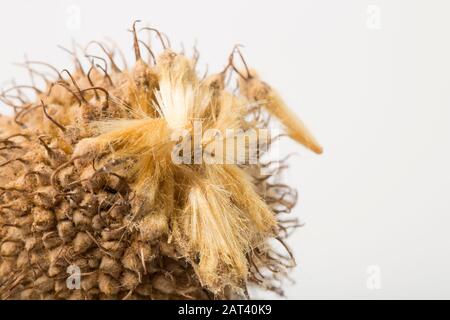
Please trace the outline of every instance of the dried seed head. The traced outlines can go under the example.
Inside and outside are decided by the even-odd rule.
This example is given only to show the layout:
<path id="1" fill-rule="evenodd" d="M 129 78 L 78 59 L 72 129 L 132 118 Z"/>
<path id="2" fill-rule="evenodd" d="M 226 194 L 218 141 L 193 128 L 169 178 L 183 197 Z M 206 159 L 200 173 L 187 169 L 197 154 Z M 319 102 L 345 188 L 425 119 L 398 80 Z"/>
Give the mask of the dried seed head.
<path id="1" fill-rule="evenodd" d="M 76 230 L 74 225 L 72 221 L 62 221 L 58 223 L 57 228 L 58 234 L 60 238 L 66 242 L 70 241 L 75 234 Z"/>
<path id="2" fill-rule="evenodd" d="M 121 281 L 121 286 L 128 290 L 132 290 L 138 286 L 140 282 L 139 279 L 138 275 L 136 273 L 129 271 L 125 271 L 122 276 Z"/>
<path id="3" fill-rule="evenodd" d="M 96 287 L 97 287 L 98 279 L 98 274 L 97 272 L 93 272 L 93 273 L 83 276 L 81 280 L 81 287 L 84 291 L 88 291 Z"/>
<path id="4" fill-rule="evenodd" d="M 249 283 L 280 293 L 275 281 L 293 265 L 293 255 L 278 254 L 270 244 L 270 239 L 278 239 L 284 248 L 283 239 L 297 223 L 281 216 L 291 210 L 296 201 L 296 194 L 289 188 L 272 182 L 285 166 L 282 160 L 272 171 L 271 163 L 261 163 L 260 157 L 273 142 L 250 139 L 233 147 L 247 151 L 251 143 L 256 142 L 256 163 L 248 163 L 249 156 L 224 165 L 197 160 L 199 155 L 219 154 L 226 144 L 238 140 L 227 135 L 227 130 L 259 133 L 270 126 L 259 103 L 282 122 L 288 135 L 318 153 L 321 148 L 302 123 L 287 107 L 278 94 L 243 62 L 245 70 L 241 72 L 235 65 L 234 54 L 242 54 L 236 46 L 223 72 L 197 78 L 198 51 L 193 58 L 173 50 L 164 34 L 153 28 L 143 28 L 160 39 L 164 51 L 156 57 L 154 47 L 140 39 L 134 24 L 132 29 L 136 64 L 132 67 L 119 67 L 114 59 L 116 49 L 95 41 L 105 58 L 84 52 L 89 62 L 87 69 L 76 56 L 76 49 L 69 51 L 74 63 L 74 73 L 67 68 L 60 72 L 49 64 L 33 61 L 24 63 L 32 79 L 32 86 L 17 86 L 6 91 L 0 98 L 16 110 L 15 117 L 0 117 L 0 298 L 87 299 L 198 299 L 243 297 Z M 197 141 L 173 141 L 173 137 L 181 130 L 184 138 L 195 135 L 196 121 L 201 121 L 202 128 L 223 137 L 216 146 L 215 136 L 204 135 Z M 74 265 L 81 269 L 81 290 L 68 290 L 66 283 L 68 268 Z M 234 77 L 232 68 L 239 78 L 239 94 L 228 89 L 226 77 Z M 183 159 L 196 160 L 192 163 L 173 161 L 174 149 L 180 146 Z M 34 103 L 25 99 L 22 90 L 34 90 L 38 97 Z M 148 50 L 149 64 L 143 61 L 140 44 Z M 34 77 L 43 78 L 46 88 L 37 88 Z M 39 68 L 45 68 L 54 75 L 53 80 Z M 269 176 L 262 176 L 262 169 L 271 169 Z"/>
<path id="5" fill-rule="evenodd" d="M 110 275 L 115 278 L 119 276 L 122 269 L 121 265 L 114 259 L 106 255 L 102 258 L 99 268 L 99 270 L 105 273 Z"/>
<path id="6" fill-rule="evenodd" d="M 19 254 L 20 250 L 23 246 L 20 242 L 6 241 L 2 243 L 0 247 L 0 255 L 3 257 L 8 257 L 15 256 Z"/>
<path id="7" fill-rule="evenodd" d="M 166 215 L 162 212 L 155 212 L 157 213 L 150 214 L 141 220 L 138 227 L 142 236 L 142 240 L 147 241 L 152 241 L 159 238 L 168 233 L 169 228 L 168 227 L 168 219 Z"/>
<path id="8" fill-rule="evenodd" d="M 240 78 L 239 83 L 239 89 L 242 94 L 253 101 L 261 101 L 266 109 L 272 114 L 279 119 L 286 129 L 291 138 L 300 143 L 306 147 L 319 154 L 323 152 L 322 148 L 314 137 L 299 118 L 289 109 L 276 91 L 258 77 L 255 71 L 251 70 L 248 78 Z"/>
<path id="9" fill-rule="evenodd" d="M 102 273 L 100 273 L 98 278 L 98 282 L 99 290 L 107 296 L 111 296 L 115 295 L 119 292 L 120 288 L 120 283 L 112 277 L 106 274 Z"/>
<path id="10" fill-rule="evenodd" d="M 32 210 L 33 220 L 33 227 L 35 230 L 42 231 L 47 231 L 51 229 L 54 225 L 55 221 L 55 217 L 54 213 L 49 210 L 46 210 L 42 208 L 38 207 L 34 207 Z"/>
<path id="11" fill-rule="evenodd" d="M 82 232 L 79 232 L 75 237 L 73 241 L 73 248 L 75 252 L 76 253 L 81 254 L 88 250 L 90 248 L 91 248 L 94 243 L 90 236 L 86 233 Z"/>

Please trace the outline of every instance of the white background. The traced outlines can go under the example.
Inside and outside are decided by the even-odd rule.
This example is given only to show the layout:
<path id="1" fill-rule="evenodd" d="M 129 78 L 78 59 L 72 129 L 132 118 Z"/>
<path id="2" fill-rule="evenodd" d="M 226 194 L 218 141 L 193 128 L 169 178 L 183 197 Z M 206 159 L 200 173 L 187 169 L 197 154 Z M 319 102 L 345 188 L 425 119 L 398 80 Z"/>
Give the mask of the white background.
<path id="1" fill-rule="evenodd" d="M 290 239 L 300 266 L 291 274 L 296 284 L 286 284 L 286 296 L 291 299 L 318 298 L 450 298 L 450 73 L 450 1 L 426 1 L 400 0 L 218 1 L 29 1 L 1 1 L 0 8 L 0 82 L 5 83 L 14 76 L 21 82 L 26 78 L 12 63 L 22 61 L 25 53 L 32 59 L 50 61 L 61 68 L 66 67 L 70 58 L 55 45 L 70 45 L 72 37 L 85 44 L 90 40 L 110 36 L 126 49 L 131 45 L 131 35 L 127 30 L 134 19 L 142 19 L 168 34 L 176 48 L 182 40 L 188 50 L 197 38 L 203 65 L 208 62 L 210 70 L 219 70 L 224 64 L 233 44 L 244 43 L 247 60 L 271 84 L 278 89 L 288 103 L 306 122 L 324 146 L 326 152 L 319 157 L 292 143 L 285 143 L 284 153 L 297 152 L 286 180 L 299 189 L 300 201 L 294 214 L 307 224 Z M 133 51 L 127 49 L 130 59 Z M 258 294 L 262 298 L 271 296 Z"/>

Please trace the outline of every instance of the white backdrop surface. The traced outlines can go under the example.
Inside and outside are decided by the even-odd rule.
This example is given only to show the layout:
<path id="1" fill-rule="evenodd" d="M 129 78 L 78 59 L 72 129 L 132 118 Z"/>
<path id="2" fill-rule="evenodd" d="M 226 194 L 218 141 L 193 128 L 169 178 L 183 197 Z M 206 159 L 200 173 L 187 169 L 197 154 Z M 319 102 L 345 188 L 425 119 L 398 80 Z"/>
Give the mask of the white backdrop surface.
<path id="1" fill-rule="evenodd" d="M 25 81 L 25 74 L 12 64 L 23 60 L 24 54 L 35 60 L 47 60 L 62 68 L 67 66 L 69 58 L 57 45 L 70 46 L 72 37 L 82 43 L 108 36 L 127 49 L 131 45 L 130 33 L 126 31 L 134 19 L 140 19 L 168 33 L 175 48 L 182 40 L 187 50 L 197 41 L 202 64 L 208 63 L 210 70 L 219 70 L 224 64 L 233 44 L 244 44 L 247 61 L 284 96 L 289 105 L 303 118 L 325 148 L 324 155 L 316 156 L 288 141 L 282 145 L 285 155 L 295 150 L 301 155 L 292 159 L 287 181 L 299 190 L 300 201 L 294 212 L 305 224 L 289 241 L 297 257 L 298 266 L 291 275 L 295 284 L 286 283 L 286 296 L 291 299 L 328 298 L 390 299 L 395 298 L 450 298 L 450 34 L 450 1 L 388 0 L 208 1 L 82 1 L 1 1 L 0 3 L 0 81 L 3 85 L 13 77 L 19 82 Z M 268 298 L 273 297 L 259 292 L 255 297 Z M 127 55 L 132 59 L 132 50 L 127 50 Z"/>

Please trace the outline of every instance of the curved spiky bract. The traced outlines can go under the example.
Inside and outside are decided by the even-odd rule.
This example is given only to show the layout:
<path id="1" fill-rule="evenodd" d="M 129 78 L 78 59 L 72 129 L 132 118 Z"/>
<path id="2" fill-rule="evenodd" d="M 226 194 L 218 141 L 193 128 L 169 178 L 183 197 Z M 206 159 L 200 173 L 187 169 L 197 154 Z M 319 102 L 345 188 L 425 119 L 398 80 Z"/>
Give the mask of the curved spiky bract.
<path id="1" fill-rule="evenodd" d="M 138 40 L 135 24 L 132 30 L 136 63 L 132 68 L 121 70 L 106 45 L 96 42 L 112 66 L 101 67 L 93 62 L 94 56 L 86 52 L 90 65 L 85 69 L 76 53 L 69 51 L 75 63 L 75 72 L 65 69 L 61 72 L 50 65 L 34 61 L 25 63 L 32 76 L 42 73 L 35 66 L 47 68 L 57 76 L 53 81 L 45 77 L 45 87 L 19 86 L 4 92 L 3 99 L 16 110 L 15 117 L 0 117 L 0 298 L 91 299 L 230 298 L 247 295 L 247 285 L 254 284 L 281 294 L 277 281 L 293 264 L 293 255 L 280 253 L 272 247 L 271 240 L 283 241 L 297 224 L 295 219 L 285 219 L 283 215 L 290 212 L 296 201 L 296 193 L 288 186 L 273 182 L 285 167 L 284 161 L 263 163 L 260 157 L 273 141 L 261 139 L 260 133 L 269 127 L 264 115 L 264 106 L 282 121 L 292 137 L 310 147 L 316 145 L 309 134 L 293 120 L 290 111 L 267 85 L 254 77 L 240 80 L 240 92 L 234 93 L 226 87 L 225 80 L 234 67 L 232 57 L 224 71 L 201 78 L 196 75 L 196 59 L 173 51 L 161 33 L 156 32 L 164 47 L 159 55 L 147 44 L 151 65 L 144 63 Z M 80 287 L 75 290 L 66 282 L 69 268 L 77 268 L 81 273 Z M 33 88 L 37 98 L 25 102 L 21 88 Z M 236 149 L 244 150 L 244 157 L 237 159 L 228 157 Z M 245 134 L 244 140 L 229 134 L 231 130 Z M 16 90 L 21 99 L 12 101 L 10 96 Z M 251 158 L 247 153 L 256 150 L 257 158 Z M 204 132 L 198 136 L 199 124 Z"/>

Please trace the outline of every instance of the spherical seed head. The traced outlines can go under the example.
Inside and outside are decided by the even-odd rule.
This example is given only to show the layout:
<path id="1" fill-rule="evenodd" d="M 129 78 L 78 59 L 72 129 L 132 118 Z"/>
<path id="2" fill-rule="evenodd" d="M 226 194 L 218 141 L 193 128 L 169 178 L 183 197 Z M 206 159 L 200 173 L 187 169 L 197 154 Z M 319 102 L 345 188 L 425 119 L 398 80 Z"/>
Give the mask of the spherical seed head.
<path id="1" fill-rule="evenodd" d="M 240 80 L 240 92 L 235 93 L 226 86 L 225 79 L 235 69 L 231 58 L 224 71 L 199 79 L 196 69 L 197 59 L 172 50 L 158 31 L 165 50 L 147 64 L 139 48 L 138 32 L 133 25 L 133 38 L 136 62 L 131 68 L 120 69 L 108 47 L 100 44 L 107 57 L 105 68 L 97 61 L 85 67 L 75 58 L 75 71 L 65 70 L 60 72 L 45 64 L 38 64 L 56 74 L 55 80 L 46 79 L 46 88 L 36 89 L 38 96 L 36 101 L 15 106 L 17 113 L 14 118 L 0 117 L 0 152 L 5 161 L 0 163 L 0 284 L 0 298 L 119 299 L 184 299 L 231 298 L 245 295 L 247 285 L 254 284 L 279 292 L 270 275 L 279 276 L 292 265 L 293 258 L 274 253 L 270 240 L 275 238 L 281 242 L 295 224 L 283 220 L 280 215 L 291 210 L 296 200 L 290 187 L 282 187 L 272 181 L 283 167 L 282 160 L 269 176 L 261 172 L 271 166 L 259 160 L 255 163 L 173 163 L 172 152 L 177 143 L 170 138 L 179 130 L 193 136 L 196 121 L 200 121 L 203 127 L 222 135 L 221 144 L 235 139 L 226 135 L 228 129 L 246 132 L 267 128 L 268 124 L 252 105 L 263 98 L 275 103 L 265 108 L 286 124 L 288 134 L 301 143 L 295 123 L 286 121 L 286 110 L 272 89 L 249 71 L 246 78 Z M 199 141 L 187 141 L 184 146 L 199 146 L 204 150 L 212 142 L 202 136 Z M 72 292 L 67 284 L 80 275 L 81 288 Z M 185 150 L 185 159 L 193 159 L 199 154 L 196 148 Z M 207 150 L 219 154 L 220 143 Z M 28 65 L 32 75 L 44 74 Z M 68 270 L 72 270 L 74 278 L 68 278 Z"/>

